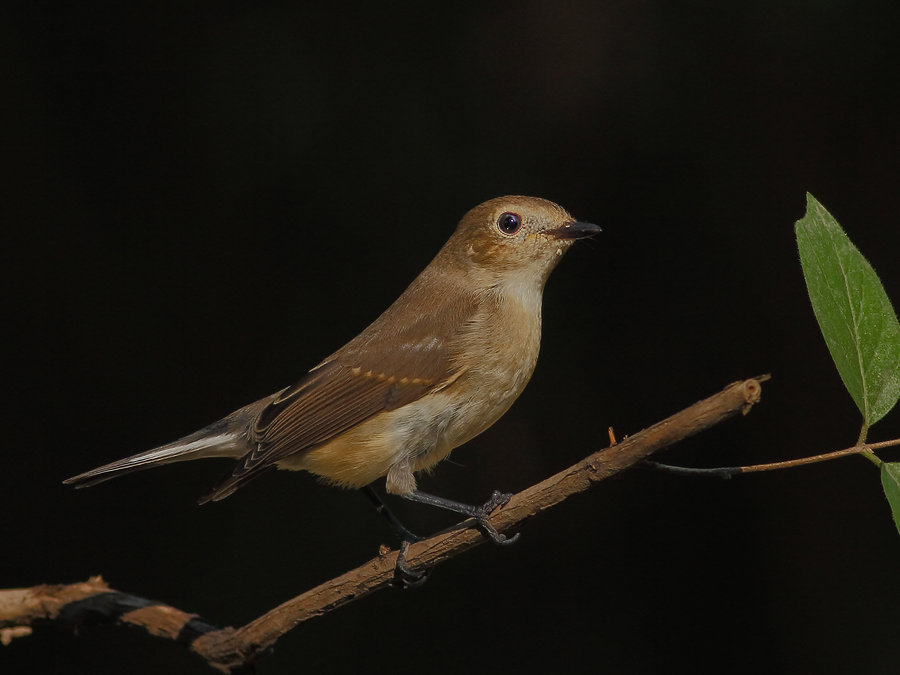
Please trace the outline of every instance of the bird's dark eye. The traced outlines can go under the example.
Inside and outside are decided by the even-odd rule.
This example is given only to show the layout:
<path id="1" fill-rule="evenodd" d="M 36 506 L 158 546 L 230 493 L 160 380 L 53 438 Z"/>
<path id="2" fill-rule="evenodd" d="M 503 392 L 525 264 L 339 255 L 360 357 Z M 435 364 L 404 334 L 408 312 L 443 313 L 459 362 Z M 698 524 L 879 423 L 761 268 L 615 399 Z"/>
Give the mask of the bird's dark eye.
<path id="1" fill-rule="evenodd" d="M 498 229 L 503 233 L 507 235 L 513 235 L 521 229 L 522 223 L 520 216 L 514 213 L 509 212 L 505 212 L 498 217 L 497 224 Z"/>

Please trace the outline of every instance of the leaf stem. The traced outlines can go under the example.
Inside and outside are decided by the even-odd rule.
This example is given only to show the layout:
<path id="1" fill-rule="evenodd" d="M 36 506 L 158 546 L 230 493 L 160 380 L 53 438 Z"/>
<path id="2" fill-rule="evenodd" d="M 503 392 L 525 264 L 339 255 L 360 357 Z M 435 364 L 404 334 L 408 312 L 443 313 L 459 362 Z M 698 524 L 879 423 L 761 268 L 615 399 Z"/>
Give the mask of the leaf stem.
<path id="1" fill-rule="evenodd" d="M 876 456 L 870 449 L 866 449 L 858 453 L 862 456 L 880 468 L 883 463 L 881 459 Z M 868 430 L 868 425 L 864 420 L 857 443 L 857 446 L 864 446 Z"/>

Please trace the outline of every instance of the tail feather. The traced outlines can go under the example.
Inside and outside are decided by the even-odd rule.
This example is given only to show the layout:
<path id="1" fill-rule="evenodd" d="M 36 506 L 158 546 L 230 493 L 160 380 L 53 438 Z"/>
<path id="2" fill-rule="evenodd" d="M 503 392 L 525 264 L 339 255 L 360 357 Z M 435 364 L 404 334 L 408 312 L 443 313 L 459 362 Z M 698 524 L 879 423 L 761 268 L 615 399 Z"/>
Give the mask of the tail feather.
<path id="1" fill-rule="evenodd" d="M 234 424 L 234 418 L 229 417 L 173 442 L 96 468 L 62 481 L 80 488 L 92 486 L 128 473 L 176 462 L 215 457 L 240 457 L 245 453 L 247 448 L 242 427 Z"/>
<path id="2" fill-rule="evenodd" d="M 238 489 L 248 482 L 277 467 L 275 465 L 271 465 L 255 472 L 237 475 L 237 471 L 232 472 L 208 494 L 198 499 L 198 504 L 203 505 L 210 502 L 219 501 L 231 495 Z"/>

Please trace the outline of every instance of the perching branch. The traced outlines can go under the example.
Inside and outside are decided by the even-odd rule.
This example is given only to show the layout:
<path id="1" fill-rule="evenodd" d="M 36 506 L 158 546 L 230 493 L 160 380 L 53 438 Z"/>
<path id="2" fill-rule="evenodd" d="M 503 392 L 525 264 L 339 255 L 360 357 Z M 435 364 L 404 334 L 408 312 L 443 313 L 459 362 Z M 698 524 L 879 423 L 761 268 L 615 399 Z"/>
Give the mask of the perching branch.
<path id="1" fill-rule="evenodd" d="M 242 627 L 218 629 L 195 616 L 166 605 L 109 589 L 99 576 L 79 584 L 0 590 L 0 640 L 4 645 L 16 637 L 29 634 L 31 627 L 43 622 L 60 621 L 72 626 L 103 621 L 139 626 L 153 634 L 182 642 L 214 668 L 227 673 L 245 671 L 283 635 L 304 621 L 357 600 L 392 583 L 398 552 L 384 548 L 379 555 L 361 566 L 297 596 Z M 745 414 L 760 400 L 762 377 L 731 384 L 722 391 L 606 449 L 598 451 L 578 463 L 513 496 L 506 505 L 492 513 L 488 521 L 500 532 L 517 529 L 528 519 L 611 476 L 643 461 L 646 457 L 740 413 Z M 406 555 L 406 566 L 412 571 L 424 571 L 486 541 L 478 529 L 456 529 L 410 545 Z"/>

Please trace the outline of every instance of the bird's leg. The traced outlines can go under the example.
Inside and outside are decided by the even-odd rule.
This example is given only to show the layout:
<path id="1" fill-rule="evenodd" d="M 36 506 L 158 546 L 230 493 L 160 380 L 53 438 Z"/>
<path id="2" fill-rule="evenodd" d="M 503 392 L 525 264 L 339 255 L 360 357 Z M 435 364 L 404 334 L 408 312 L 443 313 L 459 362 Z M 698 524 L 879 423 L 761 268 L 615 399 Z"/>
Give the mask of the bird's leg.
<path id="1" fill-rule="evenodd" d="M 404 525 L 388 507 L 371 484 L 363 487 L 362 491 L 374 506 L 377 512 L 385 518 L 391 528 L 402 541 L 395 566 L 395 584 L 404 587 L 414 587 L 424 584 L 428 577 L 428 572 L 415 572 L 409 569 L 406 563 L 406 553 L 410 543 L 420 541 L 424 538 L 413 533 L 408 529 Z"/>
<path id="2" fill-rule="evenodd" d="M 491 497 L 484 505 L 476 506 L 462 503 L 426 493 L 416 490 L 403 496 L 407 499 L 445 509 L 471 517 L 475 520 L 479 528 L 493 543 L 501 545 L 511 544 L 518 540 L 519 533 L 509 537 L 499 532 L 488 522 L 488 517 L 493 510 L 506 504 L 513 495 L 494 491 Z"/>
<path id="3" fill-rule="evenodd" d="M 374 506 L 377 512 L 385 518 L 391 528 L 401 541 L 406 541 L 413 543 L 423 540 L 424 538 L 412 532 L 407 528 L 403 524 L 389 508 L 375 490 L 371 484 L 362 487 L 362 491 Z"/>

